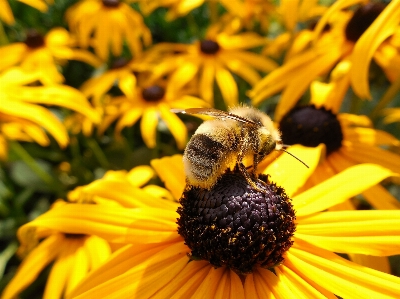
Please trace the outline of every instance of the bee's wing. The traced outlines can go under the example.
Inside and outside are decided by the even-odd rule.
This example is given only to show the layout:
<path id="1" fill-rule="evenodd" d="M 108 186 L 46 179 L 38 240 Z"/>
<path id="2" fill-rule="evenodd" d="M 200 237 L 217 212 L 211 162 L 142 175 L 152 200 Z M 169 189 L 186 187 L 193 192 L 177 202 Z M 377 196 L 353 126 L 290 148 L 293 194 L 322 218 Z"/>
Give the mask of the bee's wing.
<path id="1" fill-rule="evenodd" d="M 190 114 L 200 114 L 207 115 L 222 119 L 230 119 L 244 123 L 249 124 L 257 125 L 256 123 L 251 120 L 231 113 L 216 109 L 210 108 L 189 108 L 187 109 L 171 109 L 171 112 L 177 113 Z"/>

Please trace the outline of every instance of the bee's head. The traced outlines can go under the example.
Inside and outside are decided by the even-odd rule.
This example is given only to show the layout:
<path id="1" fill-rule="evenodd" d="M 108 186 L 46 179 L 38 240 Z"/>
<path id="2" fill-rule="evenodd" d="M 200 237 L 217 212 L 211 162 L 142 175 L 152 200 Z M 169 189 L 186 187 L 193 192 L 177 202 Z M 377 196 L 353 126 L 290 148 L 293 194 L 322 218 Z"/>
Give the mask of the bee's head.
<path id="1" fill-rule="evenodd" d="M 273 133 L 265 127 L 258 128 L 259 146 L 258 155 L 260 160 L 261 160 L 266 156 L 272 152 L 274 150 L 278 150 L 282 148 L 282 144 L 279 132 L 278 130 L 274 129 Z"/>

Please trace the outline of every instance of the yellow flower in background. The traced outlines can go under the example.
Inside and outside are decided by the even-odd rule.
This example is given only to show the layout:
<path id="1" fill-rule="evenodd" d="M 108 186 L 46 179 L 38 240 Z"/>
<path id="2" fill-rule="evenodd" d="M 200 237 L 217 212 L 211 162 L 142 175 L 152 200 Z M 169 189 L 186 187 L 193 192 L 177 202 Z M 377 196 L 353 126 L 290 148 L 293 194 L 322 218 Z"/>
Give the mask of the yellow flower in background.
<path id="1" fill-rule="evenodd" d="M 336 2 L 326 12 L 316 26 L 314 34 L 314 43 L 309 43 L 311 36 L 307 35 L 305 42 L 299 42 L 301 46 L 294 51 L 289 51 L 290 56 L 281 67 L 272 72 L 264 78 L 248 93 L 254 106 L 276 93 L 283 90 L 276 112 L 275 118 L 278 120 L 289 111 L 310 86 L 311 82 L 322 76 L 327 76 L 331 73 L 331 80 L 342 86 L 341 92 L 346 91 L 351 85 L 359 97 L 364 97 L 370 91 L 356 87 L 367 84 L 363 80 L 367 77 L 369 60 L 359 59 L 361 55 L 358 50 L 361 44 L 367 53 L 371 52 L 369 47 L 365 48 L 366 41 L 374 43 L 375 49 L 382 44 L 382 47 L 389 47 L 390 42 L 383 43 L 380 37 L 374 41 L 370 40 L 377 36 L 376 31 L 380 29 L 384 30 L 387 26 L 391 27 L 384 35 L 388 38 L 388 32 L 393 33 L 398 23 L 392 16 L 394 11 L 399 11 L 398 7 L 399 1 L 393 1 L 385 8 L 384 4 L 378 2 L 341 0 Z M 361 6 L 354 12 L 342 9 L 360 2 L 368 2 Z M 386 24 L 384 20 L 391 13 L 390 21 Z M 393 67 L 387 66 L 388 74 Z M 385 65 L 381 62 L 381 66 L 385 69 Z M 299 35 L 303 39 L 306 35 Z M 376 35 L 370 34 L 371 30 Z M 362 83 L 360 77 L 362 76 Z"/>
<path id="2" fill-rule="evenodd" d="M 264 44 L 266 40 L 257 34 L 252 32 L 248 32 L 235 35 L 230 35 L 223 32 L 218 33 L 219 27 L 215 26 L 208 31 L 204 40 L 197 41 L 190 45 L 161 43 L 153 47 L 147 55 L 151 56 L 155 60 L 147 59 L 157 64 L 148 80 L 151 82 L 170 74 L 167 89 L 173 92 L 177 92 L 187 84 L 194 81 L 198 82 L 199 96 L 211 105 L 213 105 L 214 92 L 214 82 L 216 82 L 221 92 L 223 99 L 227 106 L 234 106 L 238 104 L 238 87 L 233 75 L 237 75 L 252 85 L 256 84 L 260 79 L 260 74 L 256 71 L 269 72 L 278 67 L 275 62 L 248 50 Z"/>
<path id="3" fill-rule="evenodd" d="M 209 106 L 203 100 L 189 95 L 185 91 L 175 92 L 166 92 L 163 82 L 151 85 L 135 86 L 136 81 L 130 84 L 126 84 L 120 86 L 125 96 L 119 96 L 111 98 L 109 102 L 105 104 L 105 114 L 103 122 L 99 127 L 100 134 L 103 133 L 112 122 L 117 121 L 115 129 L 118 136 L 123 128 L 131 126 L 140 119 L 140 129 L 143 140 L 147 147 L 152 148 L 156 147 L 156 131 L 161 119 L 167 127 L 176 141 L 178 149 L 183 149 L 187 141 L 187 130 L 185 125 L 176 114 L 170 111 L 173 108 L 183 109 L 193 107 L 202 107 Z"/>
<path id="4" fill-rule="evenodd" d="M 1 20 L 8 25 L 11 25 L 15 23 L 15 20 L 11 9 L 9 5 L 7 0 L 0 0 L 0 20 Z M 16 0 L 23 3 L 24 3 L 37 9 L 41 11 L 42 12 L 46 12 L 48 9 L 48 4 L 53 4 L 53 0 L 45 0 L 47 1 L 39 0 Z"/>
<path id="5" fill-rule="evenodd" d="M 35 281 L 41 272 L 48 266 L 52 264 L 50 272 L 44 292 L 43 298 L 63 298 L 91 271 L 97 268 L 107 260 L 111 254 L 111 248 L 107 241 L 98 236 L 87 234 L 78 234 L 68 233 L 68 229 L 69 223 L 62 218 L 52 217 L 54 218 L 46 217 L 46 213 L 34 220 L 20 227 L 18 231 L 18 237 L 21 244 L 19 250 L 21 255 L 26 255 L 15 275 L 4 290 L 1 297 L 2 299 L 15 298 L 26 288 Z M 61 201 L 57 201 L 53 206 L 49 213 L 58 208 L 62 209 L 72 204 Z M 77 213 L 85 214 L 85 205 L 80 205 L 80 209 Z"/>
<path id="6" fill-rule="evenodd" d="M 198 191 L 190 189 L 184 193 L 191 198 L 181 199 L 181 207 L 176 203 L 160 200 L 161 204 L 157 208 L 145 206 L 131 209 L 116 207 L 101 211 L 98 205 L 91 205 L 84 216 L 74 212 L 75 206 L 71 205 L 69 209 L 59 210 L 55 214 L 75 219 L 73 233 L 85 233 L 95 229 L 109 241 L 114 240 L 127 245 L 119 249 L 106 264 L 93 272 L 70 294 L 70 298 L 187 298 L 199 296 L 205 298 L 263 298 L 271 296 L 282 298 L 319 298 L 323 296 L 333 298 L 337 295 L 344 298 L 361 297 L 394 298 L 400 295 L 400 279 L 350 262 L 333 253 L 361 253 L 381 256 L 396 254 L 400 251 L 399 211 L 359 211 L 321 212 L 336 204 L 344 201 L 391 175 L 390 171 L 378 166 L 367 164 L 353 167 L 317 186 L 293 197 L 293 207 L 288 210 L 277 212 L 283 205 L 291 206 L 282 201 L 279 209 L 276 200 L 270 202 L 268 221 L 269 228 L 261 229 L 262 217 L 252 217 L 245 226 L 246 218 L 238 222 L 238 231 L 234 228 L 220 230 L 230 219 L 223 208 L 238 203 L 238 209 L 251 209 L 246 200 L 246 192 L 240 189 L 241 184 L 247 185 L 244 178 L 224 178 L 214 191 L 199 190 L 199 196 L 206 196 L 199 200 L 191 197 Z M 299 173 L 295 173 L 278 159 L 271 166 L 271 179 L 277 176 L 290 186 L 287 196 L 291 197 L 317 166 L 320 149 L 308 149 L 307 160 L 311 169 L 304 168 Z M 283 233 L 278 236 L 289 234 L 288 247 L 271 255 L 269 260 L 265 255 L 257 255 L 258 245 L 261 232 L 271 232 L 276 230 Z M 194 250 L 201 255 L 189 237 L 183 237 L 176 233 L 177 227 L 181 234 L 192 228 L 198 244 L 207 241 L 206 254 L 210 254 L 210 259 L 200 260 L 199 256 L 187 257 Z M 253 260 L 268 260 L 264 267 L 257 263 L 249 266 L 250 272 L 239 274 L 240 270 L 231 265 L 250 253 Z M 161 167 L 169 186 L 180 189 L 184 182 L 180 182 L 175 186 L 175 158 Z M 236 249 L 250 233 L 254 246 Z M 218 254 L 232 253 L 232 260 L 219 260 Z M 88 224 L 85 228 L 78 224 L 83 219 L 88 219 Z M 286 168 L 285 177 L 278 173 L 282 168 Z M 254 194 L 251 201 L 265 197 Z M 273 189 L 284 197 L 282 188 Z M 224 237 L 232 231 L 233 236 L 237 231 L 237 237 Z M 188 219 L 191 210 L 194 214 L 193 222 Z M 213 217 L 206 218 L 208 213 L 214 213 L 217 220 Z M 196 233 L 196 227 L 191 224 L 201 222 Z M 252 208 L 256 214 L 258 200 Z M 297 155 L 296 146 L 290 150 Z M 273 217 L 273 213 L 281 213 L 279 217 Z M 234 183 L 236 188 L 225 188 Z M 220 238 L 215 240 L 213 230 Z M 267 248 L 277 248 L 271 243 Z M 177 210 L 180 216 L 176 224 Z M 273 220 L 280 224 L 274 227 Z M 292 230 L 293 237 L 287 230 Z"/>
<path id="7" fill-rule="evenodd" d="M 116 111 L 110 107 L 106 109 L 107 104 L 110 102 L 111 96 L 106 94 L 108 93 L 112 87 L 118 86 L 119 90 L 130 90 L 130 97 L 134 92 L 137 80 L 134 73 L 152 69 L 145 63 L 144 59 L 127 61 L 123 56 L 114 60 L 111 64 L 108 70 L 97 70 L 95 75 L 83 83 L 80 89 L 100 115 L 104 116 L 107 110 L 108 115 L 112 114 Z M 67 117 L 64 122 L 67 128 L 74 134 L 81 132 L 86 136 L 91 136 L 96 125 L 91 119 L 81 114 L 77 113 Z"/>
<path id="8" fill-rule="evenodd" d="M 322 106 L 323 107 L 317 107 L 313 105 L 309 106 L 296 107 L 283 117 L 279 124 L 282 135 L 283 144 L 301 144 L 305 146 L 316 146 L 322 143 L 326 145 L 326 160 L 319 166 L 311 177 L 312 186 L 351 166 L 361 163 L 374 163 L 390 169 L 396 173 L 400 173 L 400 156 L 394 152 L 390 151 L 390 147 L 400 148 L 400 141 L 390 134 L 381 130 L 374 129 L 371 122 L 368 117 L 344 113 L 336 114 Z M 386 189 L 378 184 L 362 193 L 366 199 L 374 208 L 381 209 L 400 209 L 400 204 Z M 347 203 L 343 207 L 352 207 L 351 203 Z"/>
<path id="9" fill-rule="evenodd" d="M 69 8 L 66 14 L 66 17 L 70 30 L 77 35 L 80 46 L 84 48 L 93 47 L 96 54 L 104 61 L 108 60 L 110 48 L 112 54 L 117 57 L 121 56 L 124 42 L 126 42 L 133 57 L 140 56 L 143 47 L 142 40 L 145 46 L 151 45 L 151 34 L 148 28 L 144 24 L 142 16 L 126 3 L 121 0 L 82 0 Z"/>
<path id="10" fill-rule="evenodd" d="M 64 76 L 58 71 L 58 65 L 67 60 L 79 60 L 94 66 L 100 66 L 100 60 L 88 51 L 74 48 L 76 43 L 67 30 L 63 28 L 52 28 L 44 37 L 35 30 L 29 30 L 26 34 L 26 38 L 24 42 L 19 42 L 0 47 L 0 57 L 2 57 L 2 63 L 0 67 L 0 71 L 6 70 L 12 66 L 18 65 L 27 71 L 42 72 L 43 76 L 42 80 L 46 80 L 46 83 L 60 83 L 64 81 Z"/>
<path id="11" fill-rule="evenodd" d="M 35 141 L 42 145 L 48 145 L 49 141 L 43 130 L 45 130 L 54 137 L 61 147 L 65 147 L 68 143 L 69 139 L 65 128 L 57 117 L 46 108 L 41 106 L 40 104 L 63 107 L 80 113 L 86 116 L 96 123 L 100 121 L 99 115 L 92 108 L 82 93 L 75 89 L 64 85 L 54 84 L 55 85 L 33 86 L 30 85 L 42 80 L 42 73 L 27 73 L 18 68 L 12 68 L 0 75 L 0 96 L 1 100 L 0 111 L 0 122 L 2 145 L 5 146 L 5 140 Z M 3 147 L 0 152 L 5 153 L 7 149 Z"/>
<path id="12" fill-rule="evenodd" d="M 400 22 L 400 0 L 392 0 L 385 9 L 383 4 L 370 1 L 361 0 L 357 1 L 341 0 L 330 7 L 325 16 L 316 27 L 316 34 L 321 30 L 332 15 L 341 10 L 358 2 L 364 4 L 360 9 L 355 12 L 346 29 L 346 37 L 350 40 L 354 40 L 355 44 L 350 58 L 352 65 L 350 72 L 351 85 L 355 93 L 361 98 L 371 99 L 368 79 L 370 62 L 372 58 L 380 65 L 387 75 L 389 80 L 393 81 L 399 76 L 399 70 L 393 67 L 393 63 L 400 60 L 399 28 Z M 364 19 L 372 18 L 373 22 L 370 26 L 360 23 Z"/>
<path id="13" fill-rule="evenodd" d="M 86 97 L 92 101 L 96 106 L 100 105 L 102 98 L 112 87 L 116 85 L 122 90 L 124 88 L 121 86 L 129 86 L 129 88 L 136 84 L 136 78 L 134 72 L 138 72 L 146 70 L 151 70 L 149 66 L 146 67 L 142 60 L 132 60 L 130 61 L 122 57 L 114 60 L 109 67 L 109 69 L 101 73 L 97 73 L 83 84 L 80 89 Z"/>

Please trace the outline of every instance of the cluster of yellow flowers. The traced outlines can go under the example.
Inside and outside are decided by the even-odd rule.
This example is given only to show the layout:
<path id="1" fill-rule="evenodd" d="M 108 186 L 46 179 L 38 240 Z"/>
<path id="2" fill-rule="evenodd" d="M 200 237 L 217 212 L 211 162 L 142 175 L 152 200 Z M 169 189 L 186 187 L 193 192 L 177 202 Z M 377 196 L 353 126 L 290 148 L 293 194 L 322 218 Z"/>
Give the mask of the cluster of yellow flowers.
<path id="1" fill-rule="evenodd" d="M 399 198 L 400 152 L 399 132 L 389 130 L 389 123 L 400 122 L 399 94 L 400 86 L 400 1 L 346 0 L 329 1 L 303 0 L 92 0 L 66 1 L 65 27 L 52 27 L 43 35 L 37 29 L 21 30 L 15 9 L 21 12 L 29 6 L 49 15 L 59 1 L 28 0 L 0 1 L 1 36 L 0 58 L 0 164 L 7 168 L 12 148 L 16 151 L 32 141 L 44 148 L 52 143 L 50 135 L 63 150 L 70 145 L 70 140 L 96 135 L 116 141 L 126 138 L 127 130 L 140 120 L 136 138 L 151 150 L 160 146 L 160 131 L 167 132 L 170 147 L 156 153 L 150 164 L 117 171 L 103 162 L 104 175 L 91 183 L 71 189 L 66 198 L 56 200 L 48 211 L 19 227 L 17 234 L 20 244 L 17 254 L 24 259 L 2 292 L 1 299 L 17 298 L 50 266 L 42 298 L 338 298 L 400 298 L 399 267 L 390 263 L 388 256 L 400 255 L 400 202 Z M 275 151 L 258 164 L 258 170 L 271 190 L 262 196 L 254 190 L 243 193 L 239 182 L 200 191 L 187 183 L 181 152 L 186 146 L 196 119 L 175 114 L 171 109 L 210 108 L 225 110 L 242 104 L 254 106 L 269 114 L 282 135 L 282 142 L 291 146 L 286 151 L 307 163 L 308 169 L 288 155 Z M 79 61 L 91 70 L 90 77 L 75 89 L 63 73 L 70 61 Z M 188 36 L 171 41 L 157 34 L 157 26 L 181 21 Z M 245 272 L 233 260 L 249 262 L 246 254 L 256 261 Z M 53 178 L 40 167 L 41 179 L 51 185 Z M 4 42 L 18 39 L 8 35 L 19 30 L 20 42 Z M 66 160 L 58 167 L 67 169 L 72 161 Z M 199 10 L 204 25 L 196 25 Z M 290 237 L 283 247 L 282 234 Z M 163 11 L 162 22 L 154 15 Z M 203 200 L 192 199 L 197 191 Z M 236 247 L 248 241 L 247 247 Z M 213 132 L 202 133 L 212 138 Z M 208 249 L 204 253 L 195 246 Z"/>

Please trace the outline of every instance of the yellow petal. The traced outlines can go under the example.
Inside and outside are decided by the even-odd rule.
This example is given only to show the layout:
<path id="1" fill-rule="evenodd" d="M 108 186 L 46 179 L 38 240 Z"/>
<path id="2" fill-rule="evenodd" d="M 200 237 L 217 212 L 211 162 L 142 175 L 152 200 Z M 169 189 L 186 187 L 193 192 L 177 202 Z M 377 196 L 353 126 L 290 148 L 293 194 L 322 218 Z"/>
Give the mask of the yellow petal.
<path id="1" fill-rule="evenodd" d="M 343 130 L 344 134 L 344 139 L 361 144 L 366 144 L 371 146 L 376 145 L 387 145 L 398 146 L 400 145 L 400 141 L 392 135 L 384 131 L 370 128 L 355 127 L 355 128 L 348 127 Z"/>
<path id="2" fill-rule="evenodd" d="M 52 105 L 57 105 L 63 107 L 65 107 L 78 112 L 84 115 L 96 123 L 100 123 L 100 117 L 96 111 L 92 108 L 83 94 L 79 91 L 71 87 L 63 85 L 54 85 L 52 86 L 26 87 L 18 87 L 18 90 L 14 91 L 18 98 L 26 102 L 37 103 Z"/>
<path id="3" fill-rule="evenodd" d="M 47 12 L 48 8 L 48 7 L 45 1 L 41 0 L 17 0 L 24 3 L 37 9 L 42 12 Z"/>
<path id="4" fill-rule="evenodd" d="M 54 208 L 32 221 L 22 226 L 18 231 L 18 237 L 25 236 L 27 231 L 33 227 L 42 227 L 72 234 L 81 234 L 96 235 L 111 242 L 118 243 L 133 243 L 140 241 L 142 244 L 173 240 L 179 237 L 176 232 L 176 221 L 177 215 L 174 210 L 158 209 L 149 208 L 143 209 L 126 209 L 126 208 L 96 205 L 68 204 L 58 208 Z M 167 201 L 165 202 L 173 204 Z"/>
<path id="5" fill-rule="evenodd" d="M 216 63 L 216 70 L 215 77 L 223 98 L 228 107 L 230 107 L 237 106 L 238 102 L 238 90 L 237 85 L 233 77 L 230 72 L 223 67 L 220 63 Z"/>
<path id="6" fill-rule="evenodd" d="M 362 145 L 354 143 L 353 144 L 341 148 L 341 154 L 350 159 L 359 163 L 375 163 L 392 170 L 397 173 L 400 173 L 400 156 L 392 152 L 374 146 Z"/>
<path id="7" fill-rule="evenodd" d="M 199 69 L 199 61 L 194 60 L 196 61 L 185 61 L 185 63 L 178 68 L 172 75 L 169 80 L 168 87 L 167 89 L 171 89 L 171 92 L 177 91 L 179 90 L 194 78 Z"/>
<path id="8" fill-rule="evenodd" d="M 142 188 L 145 192 L 150 194 L 154 196 L 156 201 L 157 200 L 157 198 L 159 202 L 161 198 L 161 200 L 160 204 L 157 206 L 155 206 L 160 208 L 163 207 L 164 202 L 162 201 L 166 200 L 170 201 L 174 201 L 174 199 L 172 195 L 168 190 L 157 185 L 148 185 Z"/>
<path id="9" fill-rule="evenodd" d="M 376 209 L 383 210 L 393 210 L 400 209 L 400 203 L 398 199 L 393 196 L 390 192 L 380 185 L 376 185 L 368 189 L 363 192 L 363 195 L 368 202 Z"/>
<path id="10" fill-rule="evenodd" d="M 275 112 L 275 119 L 280 120 L 295 104 L 298 100 L 305 92 L 310 85 L 313 80 L 318 76 L 325 74 L 329 71 L 342 55 L 342 51 L 345 51 L 340 47 L 332 47 L 328 52 L 323 55 L 315 57 L 313 61 L 306 65 L 304 65 L 301 71 L 302 75 L 299 74 L 290 81 L 287 86 L 283 92 Z"/>
<path id="11" fill-rule="evenodd" d="M 0 47 L 0 54 L 2 58 L 2 62 L 0 67 L 0 71 L 7 70 L 11 67 L 19 63 L 25 56 L 28 50 L 26 44 L 24 43 L 12 43 L 14 44 L 7 45 Z M 8 5 L 6 1 L 4 2 Z"/>
<path id="12" fill-rule="evenodd" d="M 2 0 L 1 2 L 0 0 L 0 17 L 2 21 L 9 25 L 12 25 L 15 21 L 12 11 L 7 1 L 6 0 Z M 0 57 L 4 57 L 2 56 L 0 56 Z"/>
<path id="13" fill-rule="evenodd" d="M 288 251 L 285 261 L 285 265 L 305 279 L 313 281 L 322 287 L 339 296 L 345 298 L 395 298 L 400 296 L 400 278 L 361 266 L 346 260 L 330 252 L 304 244 L 299 245 L 303 249 L 298 249 L 293 247 Z"/>
<path id="14" fill-rule="evenodd" d="M 386 256 L 400 253 L 400 211 L 395 211 L 348 211 L 326 212 L 321 213 L 299 220 L 295 234 L 296 238 L 305 240 L 310 243 L 334 252 L 349 253 L 355 253 L 380 256 Z"/>
<path id="15" fill-rule="evenodd" d="M 190 297 L 189 292 L 194 289 L 204 280 L 210 270 L 211 266 L 207 261 L 198 261 L 194 262 L 188 263 L 182 271 L 176 275 L 177 276 L 173 279 L 156 294 L 161 298 L 186 298 Z"/>
<path id="16" fill-rule="evenodd" d="M 308 168 L 288 154 L 284 153 L 264 170 L 262 172 L 271 176 L 271 180 L 285 189 L 286 194 L 290 197 L 292 197 L 298 189 L 304 185 L 304 184 L 312 174 L 320 161 L 321 155 L 324 150 L 324 146 L 322 145 L 314 148 L 310 148 L 299 145 L 290 146 L 287 151 L 300 159 L 310 167 Z"/>
<path id="17" fill-rule="evenodd" d="M 246 64 L 232 56 L 230 57 L 229 54 L 222 56 L 221 55 L 220 59 L 229 69 L 229 70 L 238 75 L 252 85 L 255 85 L 261 78 L 258 72 L 253 69 Z"/>
<path id="18" fill-rule="evenodd" d="M 156 134 L 158 122 L 158 112 L 155 107 L 148 107 L 144 112 L 141 120 L 140 127 L 142 137 L 147 147 L 152 148 L 156 147 Z"/>
<path id="19" fill-rule="evenodd" d="M 84 247 L 78 247 L 75 253 L 75 257 L 70 271 L 66 272 L 68 273 L 68 277 L 67 286 L 65 290 L 66 295 L 67 294 L 69 293 L 82 281 L 90 270 L 88 255 L 92 253 L 86 252 Z M 54 296 L 54 293 L 50 293 L 53 294 Z"/>
<path id="20" fill-rule="evenodd" d="M 256 69 L 267 73 L 272 71 L 278 68 L 278 64 L 274 61 L 271 59 L 266 58 L 255 53 L 250 52 L 238 51 L 229 51 L 229 56 L 234 57 L 239 60 L 255 68 Z"/>
<path id="21" fill-rule="evenodd" d="M 230 35 L 222 33 L 217 36 L 217 41 L 221 46 L 224 50 L 239 49 L 247 49 L 261 46 L 265 45 L 267 41 L 265 38 L 254 32 L 245 32 L 243 33 L 234 35 Z"/>
<path id="22" fill-rule="evenodd" d="M 66 239 L 62 247 L 62 250 L 59 255 L 52 267 L 47 281 L 43 296 L 44 299 L 61 298 L 64 290 L 66 287 L 69 276 L 70 273 L 75 261 L 75 253 L 78 247 L 82 244 L 82 240 L 70 240 Z"/>
<path id="23" fill-rule="evenodd" d="M 57 141 L 61 147 L 65 147 L 68 143 L 69 139 L 65 128 L 56 117 L 45 108 L 27 103 L 20 102 L 14 101 L 10 101 L 6 98 L 2 98 L 2 104 L 0 107 L 0 111 L 6 114 L 11 115 L 29 120 L 36 123 L 46 129 Z"/>
<path id="24" fill-rule="evenodd" d="M 165 104 L 161 103 L 158 106 L 158 107 L 160 111 L 161 117 L 165 122 L 170 131 L 177 143 L 177 145 L 178 149 L 182 150 L 184 149 L 187 142 L 187 131 L 186 127 L 176 114 L 170 111 L 171 107 Z"/>
<path id="25" fill-rule="evenodd" d="M 213 104 L 213 89 L 215 74 L 215 64 L 214 60 L 210 59 L 206 59 L 204 62 L 203 69 L 202 67 L 201 73 L 199 91 L 201 97 L 208 103 Z"/>
<path id="26" fill-rule="evenodd" d="M 136 87 L 137 81 L 135 75 L 131 74 L 130 74 L 122 77 L 119 82 L 118 85 L 124 94 L 130 99 L 134 99 L 136 94 Z"/>
<path id="27" fill-rule="evenodd" d="M 129 110 L 124 113 L 119 119 L 116 125 L 116 133 L 119 134 L 124 127 L 131 126 L 137 122 L 138 120 L 143 114 L 144 107 L 143 106 L 138 104 L 139 105 L 133 105 L 129 107 Z M 117 118 L 119 114 L 116 114 L 115 118 Z"/>
<path id="28" fill-rule="evenodd" d="M 185 176 L 182 158 L 182 155 L 176 155 L 168 157 L 164 157 L 160 159 L 154 159 L 151 161 L 151 165 L 156 171 L 158 175 L 164 183 L 168 190 L 170 190 L 176 200 L 180 198 L 184 190 L 185 186 Z"/>
<path id="29" fill-rule="evenodd" d="M 29 285 L 36 280 L 40 273 L 49 263 L 53 261 L 62 249 L 63 248 L 59 246 L 63 243 L 61 243 L 64 238 L 61 234 L 54 234 L 43 241 L 34 249 L 30 253 L 24 260 L 20 266 L 17 272 L 13 278 L 8 284 L 4 290 L 1 297 L 5 299 L 10 298 L 14 298 L 23 290 Z"/>
<path id="30" fill-rule="evenodd" d="M 200 285 L 196 290 L 191 297 L 192 298 L 215 298 L 215 293 L 219 283 L 225 271 L 225 267 L 222 267 L 214 269 L 212 267 L 209 272 Z M 225 294 L 227 298 L 229 295 L 229 290 L 228 291 L 227 289 Z"/>
<path id="31" fill-rule="evenodd" d="M 384 122 L 387 123 L 397 122 L 400 121 L 400 109 L 398 108 L 388 108 L 383 110 L 384 114 L 387 115 L 384 119 Z"/>
<path id="32" fill-rule="evenodd" d="M 306 281 L 304 280 L 293 271 L 289 268 L 282 265 L 274 269 L 278 278 L 286 288 L 289 288 L 293 293 L 294 298 L 333 298 L 331 299 L 338 298 L 334 294 L 325 292 L 321 293 Z"/>
<path id="33" fill-rule="evenodd" d="M 351 72 L 351 81 L 354 92 L 361 98 L 371 99 L 371 95 L 369 89 L 369 84 L 368 79 L 370 62 L 373 55 L 382 42 L 392 35 L 398 27 L 398 21 L 400 17 L 400 1 L 391 1 L 364 33 L 362 35 L 356 43 L 352 55 L 353 66 Z"/>
<path id="34" fill-rule="evenodd" d="M 296 210 L 296 216 L 302 216 L 307 215 L 321 211 L 344 201 L 360 193 L 384 179 L 393 175 L 393 173 L 387 169 L 377 165 L 371 164 L 363 164 L 351 167 L 322 183 L 298 195 L 293 198 L 293 204 Z"/>
<path id="35" fill-rule="evenodd" d="M 87 236 L 87 237 L 85 241 L 84 246 L 87 252 L 89 253 L 88 256 L 90 268 L 92 270 L 96 269 L 101 265 L 107 260 L 108 260 L 111 254 L 111 249 L 109 244 L 103 239 L 93 235 L 91 236 Z"/>
<path id="36" fill-rule="evenodd" d="M 183 245 L 183 241 L 178 243 L 170 244 L 158 248 L 146 250 L 142 247 L 143 254 L 137 253 L 130 257 L 126 255 L 127 250 L 121 251 L 114 255 L 113 259 L 106 263 L 107 267 L 103 269 L 103 266 L 93 274 L 76 289 L 70 295 L 74 297 L 79 294 L 76 298 L 126 298 L 131 296 L 139 298 L 149 298 L 166 285 L 180 272 L 184 269 L 189 259 L 186 255 L 187 247 Z M 123 262 L 118 255 L 127 257 Z M 90 290 L 82 294 L 86 289 Z"/>
<path id="37" fill-rule="evenodd" d="M 155 174 L 153 170 L 150 166 L 146 165 L 142 165 L 136 167 L 129 171 L 127 175 L 127 177 L 128 181 L 133 185 L 131 186 L 139 187 L 145 185 L 154 175 Z"/>

